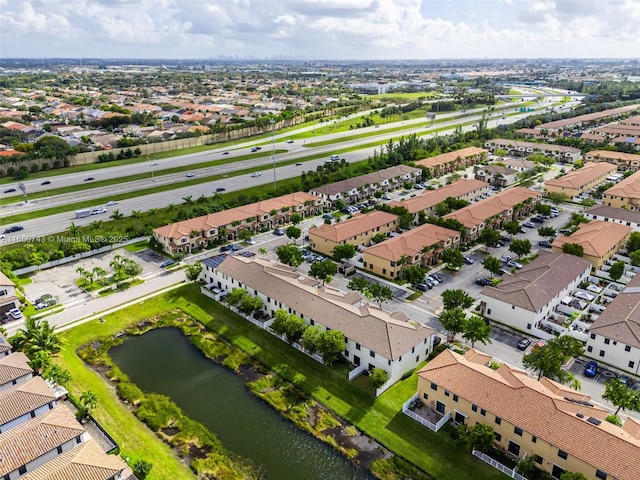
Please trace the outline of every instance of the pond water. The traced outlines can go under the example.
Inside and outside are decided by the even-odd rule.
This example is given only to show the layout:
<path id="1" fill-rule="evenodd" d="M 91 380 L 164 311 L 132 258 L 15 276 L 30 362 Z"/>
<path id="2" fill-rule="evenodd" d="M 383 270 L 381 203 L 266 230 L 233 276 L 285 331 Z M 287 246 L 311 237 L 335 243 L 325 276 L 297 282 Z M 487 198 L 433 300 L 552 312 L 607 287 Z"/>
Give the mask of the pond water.
<path id="1" fill-rule="evenodd" d="M 128 339 L 121 345 L 112 349 L 110 355 L 117 366 L 125 373 L 144 391 L 160 393 L 169 397 L 191 418 L 203 424 L 218 436 L 225 447 L 234 452 L 251 459 L 262 466 L 271 480 L 369 480 L 373 478 L 368 472 L 358 468 L 330 447 L 281 418 L 277 412 L 249 392 L 241 378 L 223 366 L 218 365 L 204 357 L 177 328 L 159 328 L 141 336 Z"/>

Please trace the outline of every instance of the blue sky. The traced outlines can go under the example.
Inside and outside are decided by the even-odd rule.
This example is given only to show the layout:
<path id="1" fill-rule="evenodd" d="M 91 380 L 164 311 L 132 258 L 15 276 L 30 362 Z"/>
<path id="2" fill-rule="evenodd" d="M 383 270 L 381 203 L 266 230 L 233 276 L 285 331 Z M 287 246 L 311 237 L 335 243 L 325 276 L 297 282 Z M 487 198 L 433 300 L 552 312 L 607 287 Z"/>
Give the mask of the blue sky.
<path id="1" fill-rule="evenodd" d="M 640 0 L 0 0 L 0 57 L 215 58 L 219 56 L 260 57 L 284 56 L 311 59 L 390 59 L 579 57 L 584 58 L 636 58 L 640 56 Z"/>

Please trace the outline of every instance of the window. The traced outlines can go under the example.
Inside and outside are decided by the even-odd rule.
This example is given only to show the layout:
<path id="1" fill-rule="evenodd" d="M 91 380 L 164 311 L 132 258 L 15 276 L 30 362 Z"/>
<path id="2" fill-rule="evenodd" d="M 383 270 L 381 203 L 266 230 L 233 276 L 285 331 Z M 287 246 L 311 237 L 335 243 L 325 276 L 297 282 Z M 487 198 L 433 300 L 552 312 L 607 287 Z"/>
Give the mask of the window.
<path id="1" fill-rule="evenodd" d="M 628 345 L 626 346 L 625 347 L 625 352 L 630 352 L 630 346 Z"/>
<path id="2" fill-rule="evenodd" d="M 604 357 L 605 356 L 605 352 L 604 350 L 600 350 L 599 355 L 600 357 Z"/>
<path id="3" fill-rule="evenodd" d="M 491 309 L 488 309 L 487 312 L 488 315 L 492 314 L 491 313 Z"/>
<path id="4" fill-rule="evenodd" d="M 431 389 L 435 391 L 437 391 L 437 384 L 436 384 L 432 382 L 431 385 Z"/>
<path id="5" fill-rule="evenodd" d="M 610 343 L 610 339 L 609 338 L 605 338 L 604 341 L 605 344 L 609 344 Z"/>
<path id="6" fill-rule="evenodd" d="M 501 434 L 495 433 L 495 440 L 498 442 L 502 441 L 501 440 Z"/>
<path id="7" fill-rule="evenodd" d="M 450 392 L 447 390 L 446 389 L 444 393 L 445 395 L 445 396 L 449 397 L 450 396 Z"/>
<path id="8" fill-rule="evenodd" d="M 536 436 L 532 436 L 532 443 L 536 443 L 537 442 L 537 438 Z"/>
<path id="9" fill-rule="evenodd" d="M 429 400 L 427 399 L 429 398 L 427 393 L 423 393 L 423 397 L 425 400 Z"/>
<path id="10" fill-rule="evenodd" d="M 454 394 L 453 397 L 454 402 L 458 402 L 459 397 L 457 396 L 459 395 Z"/>
<path id="11" fill-rule="evenodd" d="M 590 336 L 591 339 L 595 339 L 596 337 L 597 336 L 593 333 L 591 333 Z"/>
<path id="12" fill-rule="evenodd" d="M 514 427 L 514 433 L 519 436 L 522 436 L 523 432 L 523 430 L 519 427 Z"/>
<path id="13" fill-rule="evenodd" d="M 568 458 L 568 453 L 562 450 L 558 450 L 558 457 L 559 457 L 565 460 Z"/>
<path id="14" fill-rule="evenodd" d="M 370 351 L 370 356 L 373 358 L 375 358 L 375 353 L 374 351 Z"/>
<path id="15" fill-rule="evenodd" d="M 596 470 L 596 475 L 595 473 L 596 478 L 603 480 L 606 480 L 607 478 L 607 473 L 604 472 L 600 470 Z"/>
<path id="16" fill-rule="evenodd" d="M 495 423 L 498 425 L 502 424 L 501 423 L 501 417 L 495 417 Z"/>
<path id="17" fill-rule="evenodd" d="M 358 343 L 356 343 L 355 346 L 356 350 L 360 351 L 359 350 L 361 349 L 361 345 Z"/>
<path id="18" fill-rule="evenodd" d="M 634 368 L 635 362 L 633 361 L 629 361 L 628 365 L 630 369 L 631 368 Z"/>
<path id="19" fill-rule="evenodd" d="M 63 453 L 62 448 L 62 446 L 58 446 L 57 448 L 57 452 L 58 454 L 62 454 Z"/>
<path id="20" fill-rule="evenodd" d="M 536 463 L 540 464 L 541 466 L 543 462 L 543 458 L 538 455 L 535 455 L 535 459 Z"/>
<path id="21" fill-rule="evenodd" d="M 588 346 L 587 349 L 588 352 L 592 352 L 593 351 L 593 347 L 592 346 Z"/>
<path id="22" fill-rule="evenodd" d="M 27 470 L 26 471 L 26 466 L 24 465 L 20 467 L 19 466 L 18 472 L 19 470 L 19 474 L 24 475 L 22 474 L 26 474 Z"/>
<path id="23" fill-rule="evenodd" d="M 478 408 L 477 405 L 473 404 L 472 405 L 472 411 L 477 412 Z"/>
<path id="24" fill-rule="evenodd" d="M 480 412 L 480 413 L 482 416 L 486 416 L 486 411 L 485 409 L 481 409 Z"/>

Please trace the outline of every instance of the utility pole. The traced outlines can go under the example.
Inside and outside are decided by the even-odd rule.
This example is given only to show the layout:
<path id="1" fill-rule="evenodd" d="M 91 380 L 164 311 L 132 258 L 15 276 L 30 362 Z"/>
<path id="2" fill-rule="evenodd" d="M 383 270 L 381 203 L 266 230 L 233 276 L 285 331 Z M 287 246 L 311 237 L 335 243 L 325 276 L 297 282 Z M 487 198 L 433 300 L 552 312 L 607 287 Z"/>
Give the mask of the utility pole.
<path id="1" fill-rule="evenodd" d="M 275 149 L 275 144 L 274 146 L 275 138 L 275 121 L 276 120 L 272 119 L 270 121 L 272 129 L 272 151 L 273 173 L 273 180 L 274 194 L 276 190 L 276 170 Z"/>

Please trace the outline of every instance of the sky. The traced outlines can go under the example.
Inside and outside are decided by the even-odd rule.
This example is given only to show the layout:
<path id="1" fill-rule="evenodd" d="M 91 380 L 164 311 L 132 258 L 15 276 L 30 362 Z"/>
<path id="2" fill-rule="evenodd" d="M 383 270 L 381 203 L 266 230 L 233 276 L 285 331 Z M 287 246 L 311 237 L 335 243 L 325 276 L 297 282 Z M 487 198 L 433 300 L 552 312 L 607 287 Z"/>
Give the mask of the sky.
<path id="1" fill-rule="evenodd" d="M 0 0 L 0 57 L 59 58 L 153 58 L 216 59 L 222 56 L 244 58 L 287 58 L 360 60 L 470 58 L 640 58 L 640 0 Z"/>

